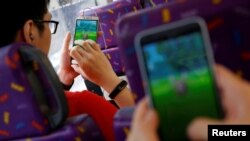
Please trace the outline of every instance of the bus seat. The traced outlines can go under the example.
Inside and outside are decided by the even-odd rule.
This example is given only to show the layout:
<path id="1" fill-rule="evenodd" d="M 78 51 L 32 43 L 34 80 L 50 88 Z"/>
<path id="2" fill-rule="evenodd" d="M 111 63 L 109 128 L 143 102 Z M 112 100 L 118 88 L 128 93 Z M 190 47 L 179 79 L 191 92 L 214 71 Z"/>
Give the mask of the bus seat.
<path id="1" fill-rule="evenodd" d="M 122 65 L 119 52 L 119 48 L 117 47 L 113 48 L 103 50 L 103 53 L 106 55 L 110 62 L 114 71 L 115 71 L 118 76 L 121 76 L 125 74 L 124 72 L 125 70 L 124 71 L 124 66 Z"/>
<path id="2" fill-rule="evenodd" d="M 117 18 L 118 19 L 123 15 L 130 12 L 135 12 L 140 9 L 141 9 L 141 6 L 139 0 L 117 0 L 107 5 L 100 7 L 96 7 L 89 9 L 83 9 L 78 13 L 79 15 L 88 16 L 98 16 L 99 18 L 99 24 L 98 29 L 101 33 L 102 31 L 102 35 L 98 37 L 97 42 L 98 43 L 100 44 L 102 50 L 105 49 L 110 48 L 117 47 L 116 37 L 114 29 Z"/>
<path id="3" fill-rule="evenodd" d="M 99 129 L 91 118 L 85 114 L 84 114 L 66 121 L 64 125 L 60 128 L 51 133 L 47 134 L 43 136 L 32 137 L 28 137 L 20 139 L 14 140 L 17 141 L 26 141 L 29 139 L 33 141 L 74 141 L 72 140 L 81 141 L 104 141 L 104 138 Z"/>
<path id="4" fill-rule="evenodd" d="M 224 0 L 178 0 L 174 2 L 158 5 L 156 7 L 143 9 L 137 12 L 125 14 L 117 20 L 115 30 L 117 37 L 117 43 L 119 47 L 120 54 L 123 64 L 126 69 L 126 75 L 130 84 L 131 90 L 137 95 L 136 101 L 139 101 L 145 95 L 144 92 L 140 73 L 134 45 L 134 39 L 137 33 L 146 29 L 164 24 L 167 24 L 180 19 L 195 16 L 201 16 L 207 23 L 209 31 L 216 63 L 219 63 L 227 67 L 245 79 L 250 80 L 250 69 L 249 65 L 250 61 L 250 42 L 247 40 L 250 35 L 250 16 L 245 12 L 250 12 L 250 2 L 247 0 L 236 0 L 238 1 Z"/>
<path id="5" fill-rule="evenodd" d="M 0 122 L 0 140 L 28 140 L 30 139 L 38 141 L 46 141 L 73 140 L 81 139 L 84 140 L 103 140 L 103 136 L 91 118 L 86 115 L 69 120 L 66 121 L 68 110 L 67 104 L 63 89 L 55 71 L 54 70 L 47 57 L 40 50 L 25 43 L 14 43 L 1 48 L 0 49 L 0 111 L 2 119 Z"/>

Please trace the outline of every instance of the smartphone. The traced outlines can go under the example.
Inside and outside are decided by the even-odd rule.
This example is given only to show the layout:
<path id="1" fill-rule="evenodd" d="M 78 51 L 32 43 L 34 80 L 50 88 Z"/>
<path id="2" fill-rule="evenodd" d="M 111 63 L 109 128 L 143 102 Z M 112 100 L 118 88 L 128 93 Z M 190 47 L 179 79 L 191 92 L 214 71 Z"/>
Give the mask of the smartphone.
<path id="1" fill-rule="evenodd" d="M 76 23 L 74 37 L 74 41 L 77 40 L 85 40 L 90 39 L 96 42 L 97 40 L 97 36 L 98 28 L 99 18 L 95 16 L 86 16 L 84 17 L 80 17 L 76 19 Z"/>
<path id="2" fill-rule="evenodd" d="M 213 69 L 214 62 L 208 33 L 205 21 L 199 17 L 194 17 L 181 20 L 143 31 L 137 34 L 135 40 L 135 46 L 140 68 L 141 75 L 143 80 L 143 85 L 146 95 L 149 95 L 151 101 L 151 105 L 158 112 L 160 120 L 159 135 L 162 141 L 179 141 L 188 140 L 186 133 L 188 124 L 196 117 L 223 118 L 220 101 L 220 97 L 218 92 Z"/>
<path id="3" fill-rule="evenodd" d="M 96 42 L 97 40 L 97 34 L 98 30 L 99 18 L 96 16 L 81 16 L 76 19 L 75 31 L 74 35 L 73 46 L 79 45 L 76 43 L 80 40 L 85 40 L 90 39 Z M 75 60 L 71 59 L 71 63 L 73 64 L 77 64 Z"/>

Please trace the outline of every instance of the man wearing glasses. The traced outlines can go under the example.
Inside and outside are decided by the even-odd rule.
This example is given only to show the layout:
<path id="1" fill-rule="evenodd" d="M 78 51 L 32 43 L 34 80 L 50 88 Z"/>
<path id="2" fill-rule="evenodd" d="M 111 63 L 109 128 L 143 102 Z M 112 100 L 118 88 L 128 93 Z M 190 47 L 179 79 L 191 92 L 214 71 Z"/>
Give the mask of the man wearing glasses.
<path id="1" fill-rule="evenodd" d="M 32 45 L 40 49 L 43 53 L 48 54 L 51 41 L 51 35 L 56 33 L 58 22 L 51 20 L 52 17 L 47 8 L 50 0 L 24 0 L 20 1 L 15 1 L 14 5 L 12 1 L 6 1 L 0 9 L 1 18 L 6 21 L 0 23 L 1 32 L 0 47 L 2 47 L 15 42 L 24 42 Z M 117 77 L 105 55 L 101 51 L 99 45 L 92 41 L 84 41 L 80 47 L 76 47 L 69 49 L 70 35 L 68 32 L 64 41 L 60 67 L 59 66 L 58 74 L 61 81 L 64 85 L 72 85 L 74 78 L 80 74 L 84 77 L 102 87 L 110 94 L 118 84 L 122 81 Z M 65 94 L 68 100 L 69 116 L 70 117 L 85 113 L 90 115 L 100 128 L 107 141 L 114 141 L 113 124 L 113 117 L 117 109 L 116 107 L 101 97 L 88 91 L 76 92 L 72 92 L 66 91 Z M 125 88 L 120 90 L 118 95 L 114 99 L 120 107 L 129 106 L 135 104 L 129 89 Z M 71 63 L 70 60 L 72 56 L 77 62 L 78 66 L 71 67 Z M 13 11 L 7 14 L 3 7 L 11 7 Z"/>
<path id="2" fill-rule="evenodd" d="M 43 20 L 45 21 L 41 20 L 34 20 L 34 22 L 39 23 L 48 23 L 49 25 L 49 29 L 50 27 L 51 34 L 55 34 L 57 30 L 57 27 L 59 23 L 58 21 L 50 20 L 51 21 L 47 21 Z"/>

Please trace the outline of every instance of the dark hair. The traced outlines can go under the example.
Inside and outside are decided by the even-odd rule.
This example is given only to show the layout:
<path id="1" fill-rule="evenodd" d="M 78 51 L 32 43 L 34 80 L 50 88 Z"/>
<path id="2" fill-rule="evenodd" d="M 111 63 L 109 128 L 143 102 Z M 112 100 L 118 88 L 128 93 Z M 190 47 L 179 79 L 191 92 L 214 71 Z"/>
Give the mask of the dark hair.
<path id="1" fill-rule="evenodd" d="M 27 20 L 42 20 L 45 14 L 47 13 L 48 9 L 47 7 L 50 1 L 51 0 L 17 0 L 13 1 L 9 0 L 1 4 L 0 9 L 0 16 L 1 20 L 0 25 L 0 48 L 13 42 L 16 37 L 17 33 L 24 25 Z M 39 30 L 42 31 L 44 27 L 43 24 L 38 24 L 39 23 L 36 24 Z M 8 11 L 5 10 L 8 9 Z"/>

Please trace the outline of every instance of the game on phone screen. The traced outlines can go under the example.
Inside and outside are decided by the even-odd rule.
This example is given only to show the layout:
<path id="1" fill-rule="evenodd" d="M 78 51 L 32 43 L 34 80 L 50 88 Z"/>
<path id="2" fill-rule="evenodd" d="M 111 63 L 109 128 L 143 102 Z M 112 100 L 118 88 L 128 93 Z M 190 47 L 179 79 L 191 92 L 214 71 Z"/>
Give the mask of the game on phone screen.
<path id="1" fill-rule="evenodd" d="M 98 40 L 97 39 L 97 34 L 98 20 L 96 19 L 77 19 L 76 22 L 75 33 L 74 40 L 85 40 L 90 39 L 94 41 Z"/>
<path id="2" fill-rule="evenodd" d="M 96 42 L 97 40 L 98 23 L 98 17 L 84 17 L 82 18 L 76 19 L 76 24 L 75 28 L 74 41 L 73 46 L 74 46 L 78 45 L 79 47 L 79 42 L 77 45 L 76 41 L 79 40 L 85 40 L 90 39 Z M 75 60 L 71 58 L 71 64 L 77 64 Z"/>

